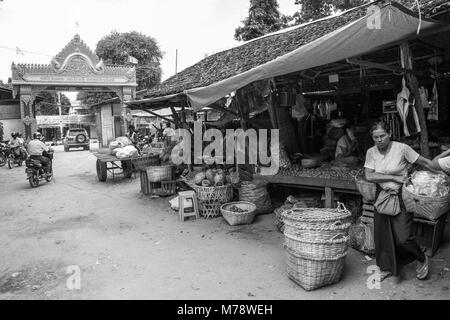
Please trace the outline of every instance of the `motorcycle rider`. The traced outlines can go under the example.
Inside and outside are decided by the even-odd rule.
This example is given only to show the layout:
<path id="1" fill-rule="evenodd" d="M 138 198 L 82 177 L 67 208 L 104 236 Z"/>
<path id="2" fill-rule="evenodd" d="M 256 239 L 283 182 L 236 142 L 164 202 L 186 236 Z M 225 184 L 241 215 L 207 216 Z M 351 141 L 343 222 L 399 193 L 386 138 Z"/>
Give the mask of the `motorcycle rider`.
<path id="1" fill-rule="evenodd" d="M 29 154 L 31 159 L 37 160 L 41 162 L 43 166 L 44 170 L 44 172 L 48 175 L 52 174 L 51 173 L 51 166 L 52 164 L 50 158 L 44 155 L 46 153 L 52 150 L 41 141 L 42 136 L 40 132 L 35 132 L 33 135 L 33 140 L 30 141 L 27 146 L 28 150 L 27 150 Z"/>
<path id="2" fill-rule="evenodd" d="M 23 143 L 19 136 L 18 132 L 13 132 L 11 133 L 11 137 L 12 137 L 8 143 L 8 145 L 16 158 L 22 155 L 21 148 L 23 145 Z"/>

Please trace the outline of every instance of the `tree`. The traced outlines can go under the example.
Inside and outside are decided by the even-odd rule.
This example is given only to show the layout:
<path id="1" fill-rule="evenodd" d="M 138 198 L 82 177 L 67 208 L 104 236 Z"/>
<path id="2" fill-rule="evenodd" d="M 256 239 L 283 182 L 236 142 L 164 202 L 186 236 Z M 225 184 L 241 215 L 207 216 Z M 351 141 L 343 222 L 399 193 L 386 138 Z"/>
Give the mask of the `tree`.
<path id="1" fill-rule="evenodd" d="M 138 63 L 136 67 L 137 90 L 148 89 L 160 83 L 162 72 L 160 62 L 163 57 L 163 52 L 161 51 L 157 42 L 154 38 L 135 31 L 120 33 L 116 31 L 112 31 L 109 35 L 105 36 L 97 43 L 96 50 L 98 57 L 104 60 L 105 64 L 128 65 L 128 57 L 131 56 L 137 59 Z M 83 93 L 78 95 L 84 103 L 89 105 L 115 97 L 117 96 L 113 93 Z"/>
<path id="2" fill-rule="evenodd" d="M 370 0 L 295 0 L 295 5 L 301 5 L 300 11 L 294 14 L 294 24 L 299 24 L 304 23 L 325 17 L 331 15 L 334 11 L 347 10 L 365 3 L 370 2 Z"/>
<path id="3" fill-rule="evenodd" d="M 288 17 L 281 14 L 278 9 L 279 6 L 277 0 L 250 0 L 250 7 L 248 13 L 248 17 L 242 21 L 243 25 L 235 29 L 235 33 L 234 38 L 239 41 L 247 41 L 281 29 L 287 26 Z"/>
<path id="4" fill-rule="evenodd" d="M 47 91 L 44 91 L 38 94 L 42 99 L 39 109 L 39 115 L 59 115 L 58 100 L 55 93 L 51 93 Z M 62 106 L 61 110 L 61 114 L 66 115 L 69 113 L 70 101 L 65 95 L 61 93 L 61 100 L 60 102 Z"/>

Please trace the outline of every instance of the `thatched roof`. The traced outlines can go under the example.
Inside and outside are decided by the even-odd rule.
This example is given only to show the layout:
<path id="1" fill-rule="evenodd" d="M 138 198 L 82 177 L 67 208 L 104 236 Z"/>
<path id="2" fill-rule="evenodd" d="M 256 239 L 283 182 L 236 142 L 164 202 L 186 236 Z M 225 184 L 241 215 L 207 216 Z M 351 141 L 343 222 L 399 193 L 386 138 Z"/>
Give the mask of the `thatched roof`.
<path id="1" fill-rule="evenodd" d="M 318 20 L 302 25 L 286 29 L 282 31 L 261 37 L 245 43 L 239 46 L 214 54 L 187 68 L 148 91 L 144 96 L 145 98 L 165 96 L 172 94 L 182 93 L 184 90 L 206 86 L 244 72 L 282 56 L 331 32 L 361 18 L 367 14 L 368 4 L 363 6 L 347 11 L 339 15 Z M 426 17 L 436 14 L 436 10 L 442 10 L 450 7 L 449 1 L 443 0 L 419 0 L 421 7 L 421 14 Z M 415 0 L 399 0 L 395 1 L 416 12 L 418 11 Z M 380 0 L 371 3 L 381 4 L 387 1 Z"/>

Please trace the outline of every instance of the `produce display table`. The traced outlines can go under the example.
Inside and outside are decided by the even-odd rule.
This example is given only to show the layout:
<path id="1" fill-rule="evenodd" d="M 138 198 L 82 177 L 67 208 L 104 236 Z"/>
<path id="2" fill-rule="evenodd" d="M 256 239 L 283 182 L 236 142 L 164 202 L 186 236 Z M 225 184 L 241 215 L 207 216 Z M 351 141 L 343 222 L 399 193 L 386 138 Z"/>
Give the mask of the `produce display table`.
<path id="1" fill-rule="evenodd" d="M 132 157 L 129 157 L 120 159 L 115 156 L 110 154 L 100 153 L 96 153 L 92 154 L 97 158 L 96 164 L 96 168 L 98 180 L 103 182 L 107 180 L 107 173 L 108 171 L 112 173 L 114 179 L 116 174 L 124 173 L 123 174 L 125 178 L 131 178 L 133 171 L 132 161 Z M 121 170 L 121 173 L 115 173 L 115 170 Z"/>
<path id="2" fill-rule="evenodd" d="M 282 170 L 276 175 L 270 176 L 256 175 L 254 176 L 265 180 L 269 183 L 304 189 L 319 190 L 325 190 L 325 208 L 334 208 L 334 192 L 360 195 L 355 182 L 352 176 L 356 174 L 358 170 L 336 171 L 327 168 L 323 169 L 319 168 L 315 169 L 305 169 L 305 176 L 291 174 L 295 169 Z M 328 175 L 331 177 L 322 177 Z M 315 174 L 315 177 L 310 176 Z"/>

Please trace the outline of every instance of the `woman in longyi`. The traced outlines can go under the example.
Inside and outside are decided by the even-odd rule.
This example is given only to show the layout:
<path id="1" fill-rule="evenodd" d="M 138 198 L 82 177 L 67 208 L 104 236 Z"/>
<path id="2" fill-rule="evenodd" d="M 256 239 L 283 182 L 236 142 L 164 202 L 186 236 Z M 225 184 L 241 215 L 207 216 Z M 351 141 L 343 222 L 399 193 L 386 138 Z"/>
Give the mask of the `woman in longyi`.
<path id="1" fill-rule="evenodd" d="M 417 279 L 424 280 L 428 274 L 428 258 L 419 247 L 413 235 L 413 213 L 406 211 L 401 194 L 401 188 L 407 181 L 407 165 L 415 163 L 431 170 L 432 162 L 418 154 L 409 146 L 402 143 L 391 141 L 391 135 L 388 125 L 382 121 L 377 121 L 371 128 L 370 132 L 375 145 L 366 152 L 365 175 L 367 180 L 377 184 L 374 220 L 374 235 L 376 262 L 381 271 L 381 280 L 393 275 L 398 276 L 402 266 L 417 261 L 416 267 Z"/>

